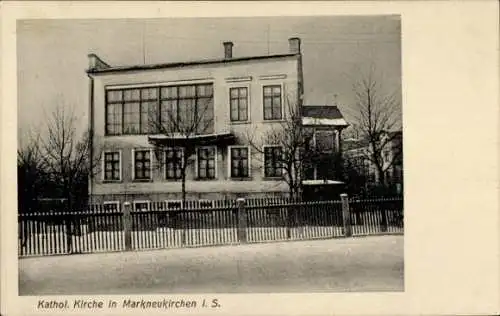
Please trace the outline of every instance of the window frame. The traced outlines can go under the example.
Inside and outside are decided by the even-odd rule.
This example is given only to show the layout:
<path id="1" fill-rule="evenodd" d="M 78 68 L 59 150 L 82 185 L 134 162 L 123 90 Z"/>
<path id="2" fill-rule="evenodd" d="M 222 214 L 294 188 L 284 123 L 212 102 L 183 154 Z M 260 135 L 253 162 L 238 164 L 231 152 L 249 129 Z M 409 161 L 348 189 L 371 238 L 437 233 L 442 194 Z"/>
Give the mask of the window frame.
<path id="1" fill-rule="evenodd" d="M 181 199 L 178 199 L 174 200 L 164 200 L 165 204 L 165 209 L 166 211 L 177 210 L 181 210 L 183 207 L 183 201 Z M 180 208 L 169 208 L 168 205 L 170 203 L 180 203 Z"/>
<path id="2" fill-rule="evenodd" d="M 136 209 L 136 204 L 143 203 L 147 204 L 147 210 L 145 211 L 151 211 L 151 201 L 149 200 L 133 200 L 132 205 L 132 211 L 136 212 L 140 212 Z"/>
<path id="3" fill-rule="evenodd" d="M 199 100 L 205 99 L 209 100 L 212 99 L 212 127 L 211 125 L 212 133 L 215 129 L 215 85 L 213 81 L 209 82 L 187 83 L 178 84 L 162 85 L 158 86 L 158 124 L 163 124 L 162 117 L 162 103 L 165 101 L 175 101 L 175 110 L 176 120 L 179 121 L 180 117 L 179 105 L 181 100 L 194 100 L 195 113 L 199 113 Z M 211 96 L 200 96 L 198 93 L 198 86 L 210 86 L 212 91 Z M 194 95 L 181 97 L 180 92 L 181 87 L 194 88 Z M 162 96 L 162 90 L 165 88 L 175 88 L 175 97 Z M 203 135 L 207 131 L 203 131 Z M 195 118 L 198 120 L 198 117 Z"/>
<path id="4" fill-rule="evenodd" d="M 209 146 L 200 146 L 196 148 L 195 163 L 195 170 L 196 180 L 204 180 L 202 181 L 216 180 L 218 177 L 218 170 L 217 166 L 218 162 L 218 157 L 217 146 L 213 145 Z M 207 177 L 203 178 L 200 178 L 199 171 L 199 150 L 202 149 L 208 149 L 213 147 L 214 151 L 214 177 L 212 178 Z"/>
<path id="5" fill-rule="evenodd" d="M 151 148 L 133 148 L 132 151 L 132 160 L 131 158 L 132 166 L 132 181 L 143 182 L 148 182 L 153 180 L 153 149 Z M 143 178 L 145 179 L 138 179 L 136 178 L 135 169 L 135 153 L 138 151 L 149 151 L 150 159 L 150 166 L 149 175 L 150 175 L 149 179 Z"/>
<path id="6" fill-rule="evenodd" d="M 103 206 L 106 205 L 116 205 L 118 213 L 119 212 L 121 211 L 121 205 L 120 201 L 116 200 L 112 200 L 114 201 L 105 201 L 103 202 Z"/>
<path id="7" fill-rule="evenodd" d="M 261 85 L 261 89 L 262 111 L 262 117 L 263 121 L 267 122 L 278 121 L 282 121 L 286 119 L 285 117 L 284 104 L 284 86 L 283 82 L 274 83 L 268 82 L 270 83 L 264 83 Z M 280 109 L 281 117 L 279 118 L 272 118 L 266 119 L 265 114 L 265 101 L 266 97 L 264 91 L 266 87 L 276 87 L 279 86 L 280 88 Z M 272 103 L 271 105 L 271 110 L 272 108 Z M 271 99 L 273 98 L 272 96 Z"/>
<path id="8" fill-rule="evenodd" d="M 332 146 L 331 150 L 322 150 L 319 152 L 326 153 L 334 153 L 338 151 L 336 141 L 336 133 L 334 130 L 326 129 L 315 129 L 313 135 L 313 143 L 316 151 L 317 150 L 318 150 L 317 142 L 318 134 L 324 133 L 327 134 L 332 134 L 327 137 L 332 137 L 332 141 L 331 146 Z"/>
<path id="9" fill-rule="evenodd" d="M 252 173 L 251 172 L 251 147 L 247 145 L 230 145 L 232 146 L 228 146 L 228 179 L 246 179 L 251 178 Z M 248 175 L 246 176 L 233 177 L 232 174 L 232 149 L 236 149 L 237 148 L 246 148 L 248 153 L 247 160 L 247 165 Z"/>
<path id="10" fill-rule="evenodd" d="M 283 178 L 284 174 L 283 166 L 278 169 L 281 170 L 280 175 L 274 175 L 270 176 L 266 174 L 266 148 L 280 148 L 281 150 L 281 155 L 283 160 L 284 153 L 283 146 L 279 145 L 275 145 L 265 144 L 267 145 L 263 145 L 262 153 L 263 157 L 263 175 L 262 173 L 263 178 L 270 179 L 279 179 Z"/>
<path id="11" fill-rule="evenodd" d="M 144 135 L 159 133 L 157 126 L 150 126 L 150 116 L 148 115 L 147 123 L 142 122 L 142 107 L 148 104 L 148 113 L 150 113 L 149 103 L 153 103 L 155 123 L 157 125 L 161 124 L 161 117 L 162 101 L 168 100 L 161 95 L 162 88 L 176 88 L 177 93 L 176 100 L 176 112 L 178 117 L 178 109 L 180 97 L 178 92 L 180 87 L 194 87 L 195 93 L 193 97 L 196 107 L 199 103 L 198 100 L 205 98 L 212 99 L 211 106 L 213 123 L 210 129 L 214 130 L 216 125 L 215 108 L 215 84 L 212 77 L 210 80 L 197 81 L 195 82 L 186 81 L 179 83 L 179 82 L 151 84 L 113 85 L 104 87 L 104 136 Z M 138 132 L 133 133 L 125 132 L 125 103 L 138 103 L 138 108 L 132 113 L 139 116 L 139 123 Z M 111 104 L 120 106 L 121 116 L 121 125 L 118 132 L 110 133 L 108 127 L 109 123 L 108 118 L 108 111 L 110 103 Z M 198 91 L 198 86 L 211 86 L 212 93 L 210 97 L 199 96 Z M 138 100 L 125 100 L 125 91 L 138 90 L 139 94 Z M 142 98 L 143 93 L 142 90 L 152 89 L 156 91 L 156 98 Z M 112 91 L 120 92 L 121 96 L 119 101 L 110 101 L 108 94 Z M 148 125 L 147 131 L 143 132 L 143 123 Z M 195 113 L 199 111 L 197 107 Z"/>
<path id="12" fill-rule="evenodd" d="M 250 90 L 250 85 L 248 84 L 236 84 L 228 87 L 227 93 L 229 102 L 229 120 L 231 124 L 240 124 L 249 123 L 251 120 L 250 116 L 251 114 L 251 106 L 250 101 L 251 103 Z M 247 119 L 245 120 L 233 120 L 231 116 L 231 100 L 232 102 L 231 91 L 233 89 L 241 89 L 244 88 L 247 90 L 247 95 L 246 99 L 247 105 Z M 239 101 L 238 103 L 238 117 L 239 115 Z M 240 99 L 239 97 L 238 100 Z"/>
<path id="13" fill-rule="evenodd" d="M 197 207 L 199 208 L 210 209 L 214 208 L 214 200 L 206 199 L 200 199 L 197 201 L 198 203 Z M 202 206 L 202 203 L 210 203 L 210 206 Z"/>
<path id="14" fill-rule="evenodd" d="M 123 177 L 122 172 L 123 168 L 122 167 L 122 150 L 117 149 L 119 150 L 104 150 L 102 153 L 102 158 L 101 156 L 102 162 L 101 181 L 104 182 L 121 182 Z M 119 179 L 106 179 L 106 163 L 105 156 L 106 158 L 106 153 L 115 153 L 118 152 L 119 156 Z"/>
<path id="15" fill-rule="evenodd" d="M 124 99 L 123 95 L 124 89 L 105 88 L 104 91 L 104 100 L 105 98 L 104 107 L 104 131 L 106 136 L 111 136 L 122 135 L 123 133 L 123 122 L 124 116 L 123 112 L 124 104 Z M 120 132 L 118 133 L 110 133 L 108 130 L 108 106 L 111 104 L 120 106 L 121 115 L 120 119 L 121 121 Z M 110 91 L 119 91 L 121 94 L 121 101 L 109 101 L 109 99 L 108 95 Z"/>
<path id="16" fill-rule="evenodd" d="M 149 124 L 150 120 L 150 115 L 144 123 L 142 118 L 142 109 L 144 105 L 155 101 L 157 108 L 160 100 L 159 95 L 159 88 L 155 86 L 130 86 L 128 87 L 105 87 L 105 135 L 108 136 L 131 135 L 147 135 L 155 132 Z M 138 105 L 137 112 L 132 112 L 133 114 L 137 114 L 139 118 L 138 122 L 139 126 L 136 133 L 125 132 L 125 104 L 129 103 L 137 103 Z M 108 104 L 120 105 L 121 109 L 121 128 L 119 133 L 109 133 L 108 128 Z M 139 92 L 139 96 L 137 100 L 125 100 L 125 91 L 138 90 Z M 121 93 L 121 101 L 109 101 L 107 93 L 111 91 L 116 91 Z M 143 90 L 147 90 L 149 89 L 156 90 L 156 98 L 142 98 Z M 142 131 L 143 124 L 144 124 L 148 125 L 146 133 Z M 156 113 L 156 120 L 160 119 L 158 113 Z M 147 112 L 149 113 L 149 106 Z"/>
<path id="17" fill-rule="evenodd" d="M 163 166 L 163 179 L 167 181 L 178 181 L 182 179 L 182 171 L 180 171 L 181 173 L 179 176 L 179 178 L 171 178 L 167 177 L 168 172 L 167 161 L 167 152 L 168 148 L 163 150 L 163 155 L 164 155 L 162 160 Z M 181 150 L 182 154 L 181 155 L 181 169 L 184 163 L 184 148 L 182 147 L 177 147 L 179 146 L 175 147 L 169 147 L 169 148 Z"/>
<path id="18" fill-rule="evenodd" d="M 307 178 L 306 175 L 306 170 L 304 170 L 304 180 L 317 180 L 317 165 L 315 164 L 313 164 L 310 169 L 312 170 L 312 178 Z"/>

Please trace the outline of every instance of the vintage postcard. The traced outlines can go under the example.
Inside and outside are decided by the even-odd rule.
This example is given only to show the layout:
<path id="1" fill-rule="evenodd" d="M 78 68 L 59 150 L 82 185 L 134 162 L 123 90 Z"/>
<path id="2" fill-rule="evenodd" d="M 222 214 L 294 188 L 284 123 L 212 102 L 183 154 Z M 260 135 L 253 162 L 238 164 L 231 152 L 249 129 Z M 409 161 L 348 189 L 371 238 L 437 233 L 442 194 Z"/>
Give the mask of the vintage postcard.
<path id="1" fill-rule="evenodd" d="M 2 10 L 3 120 L 2 138 L 2 267 L 2 311 L 5 315 L 112 313 L 283 315 L 499 313 L 498 251 L 488 251 L 498 245 L 497 148 L 488 148 L 489 155 L 475 150 L 496 140 L 498 91 L 498 72 L 481 68 L 493 61 L 499 40 L 488 32 L 498 16 L 498 4 L 450 2 L 345 2 L 329 3 L 214 2 L 198 3 L 73 2 L 7 3 Z M 478 160 L 472 173 L 465 165 L 469 158 Z"/>

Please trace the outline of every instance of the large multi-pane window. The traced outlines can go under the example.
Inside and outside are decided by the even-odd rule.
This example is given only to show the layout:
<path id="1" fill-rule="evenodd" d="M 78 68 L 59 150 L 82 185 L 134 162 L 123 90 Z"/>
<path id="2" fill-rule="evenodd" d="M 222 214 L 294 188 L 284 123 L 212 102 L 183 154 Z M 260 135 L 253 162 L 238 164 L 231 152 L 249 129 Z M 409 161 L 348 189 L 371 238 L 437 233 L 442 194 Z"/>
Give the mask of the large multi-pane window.
<path id="1" fill-rule="evenodd" d="M 199 84 L 195 85 L 188 85 L 161 87 L 160 100 L 160 115 L 159 119 L 162 129 L 169 131 L 178 131 L 202 134 L 213 133 L 214 126 L 213 125 L 214 112 L 213 105 L 213 84 Z"/>
<path id="2" fill-rule="evenodd" d="M 249 147 L 230 147 L 230 175 L 232 178 L 236 178 L 249 177 Z"/>
<path id="3" fill-rule="evenodd" d="M 270 85 L 263 87 L 263 100 L 264 120 L 277 120 L 282 119 L 282 89 L 281 85 Z"/>
<path id="4" fill-rule="evenodd" d="M 165 151 L 165 178 L 167 179 L 176 180 L 181 178 L 181 170 L 183 163 L 183 148 L 174 147 L 172 148 L 167 148 Z"/>
<path id="5" fill-rule="evenodd" d="M 106 133 L 109 135 L 132 134 L 145 134 L 154 131 L 156 127 L 156 110 L 158 97 L 156 88 L 138 88 L 134 89 L 108 90 L 106 100 Z"/>
<path id="6" fill-rule="evenodd" d="M 107 181 L 118 181 L 121 179 L 120 164 L 120 153 L 119 151 L 115 151 L 113 152 L 104 152 L 104 180 Z"/>
<path id="7" fill-rule="evenodd" d="M 282 155 L 283 155 L 281 146 L 265 146 L 264 149 L 264 163 L 265 169 L 264 171 L 265 177 L 278 177 L 282 176 Z"/>
<path id="8" fill-rule="evenodd" d="M 135 149 L 134 152 L 134 180 L 151 180 L 151 151 L 148 149 L 143 150 Z"/>
<path id="9" fill-rule="evenodd" d="M 192 133 L 213 133 L 213 83 L 205 84 L 149 87 L 141 88 L 111 89 L 106 91 L 106 120 L 105 127 L 107 135 L 138 134 L 144 134 L 160 132 L 188 131 Z"/>
<path id="10" fill-rule="evenodd" d="M 236 87 L 234 88 L 230 88 L 230 117 L 231 121 L 235 122 L 240 121 L 248 121 L 248 87 Z"/>
<path id="11" fill-rule="evenodd" d="M 124 105 L 123 100 L 123 90 L 111 90 L 107 91 L 107 95 L 106 114 L 106 135 L 117 135 L 122 134 L 123 124 L 123 109 Z"/>
<path id="12" fill-rule="evenodd" d="M 216 152 L 215 147 L 202 147 L 197 149 L 197 161 L 198 179 L 215 179 L 215 172 L 216 164 L 215 160 Z"/>

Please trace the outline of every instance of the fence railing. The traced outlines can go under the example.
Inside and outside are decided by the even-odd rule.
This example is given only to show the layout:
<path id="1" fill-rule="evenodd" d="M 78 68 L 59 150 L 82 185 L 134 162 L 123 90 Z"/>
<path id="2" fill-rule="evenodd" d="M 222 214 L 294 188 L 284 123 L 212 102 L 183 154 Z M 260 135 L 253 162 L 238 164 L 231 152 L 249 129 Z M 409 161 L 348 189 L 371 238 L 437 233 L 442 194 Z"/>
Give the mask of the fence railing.
<path id="1" fill-rule="evenodd" d="M 187 201 L 184 205 L 165 202 L 153 202 L 144 210 L 133 210 L 129 202 L 111 207 L 107 205 L 90 205 L 88 209 L 74 212 L 18 214 L 19 232 L 19 256 L 25 256 L 151 249 L 190 247 L 307 239 L 343 237 L 384 233 L 403 233 L 403 199 L 350 200 L 344 195 L 340 201 L 299 202 L 286 199 L 248 199 L 212 201 Z"/>

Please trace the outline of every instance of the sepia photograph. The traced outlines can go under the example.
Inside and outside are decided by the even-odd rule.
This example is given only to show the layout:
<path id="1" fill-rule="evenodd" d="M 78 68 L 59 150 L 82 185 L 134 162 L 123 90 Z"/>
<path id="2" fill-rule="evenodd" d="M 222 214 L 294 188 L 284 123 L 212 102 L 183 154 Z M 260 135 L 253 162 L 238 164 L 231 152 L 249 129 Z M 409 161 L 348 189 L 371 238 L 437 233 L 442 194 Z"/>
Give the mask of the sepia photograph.
<path id="1" fill-rule="evenodd" d="M 404 292 L 404 189 L 401 54 L 401 17 L 397 15 L 356 16 L 122 19 L 26 19 L 17 21 L 18 147 L 17 154 L 19 295 L 70 295 L 199 293 Z M 41 309 L 67 303 L 41 299 Z"/>
<path id="2" fill-rule="evenodd" d="M 266 315 L 496 315 L 500 311 L 499 228 L 499 117 L 498 1 L 337 1 L 291 2 L 249 1 L 162 2 L 6 1 L 0 8 L 0 152 L 0 315 L 76 314 L 109 315 L 135 314 Z"/>

